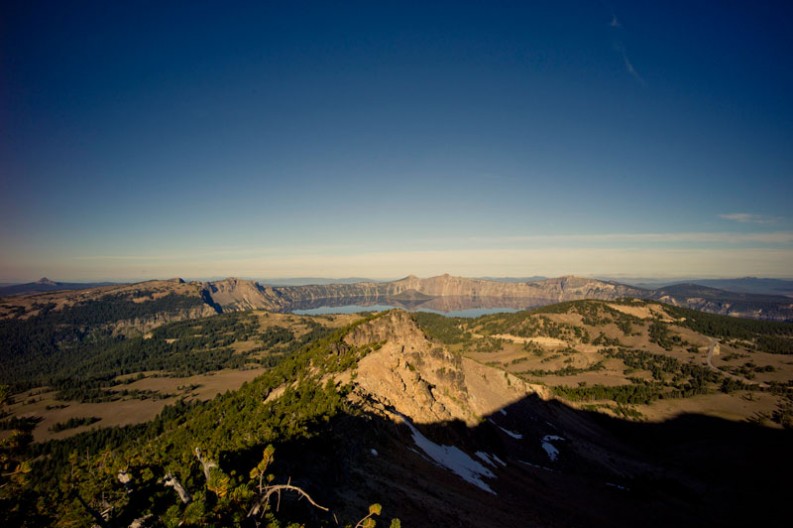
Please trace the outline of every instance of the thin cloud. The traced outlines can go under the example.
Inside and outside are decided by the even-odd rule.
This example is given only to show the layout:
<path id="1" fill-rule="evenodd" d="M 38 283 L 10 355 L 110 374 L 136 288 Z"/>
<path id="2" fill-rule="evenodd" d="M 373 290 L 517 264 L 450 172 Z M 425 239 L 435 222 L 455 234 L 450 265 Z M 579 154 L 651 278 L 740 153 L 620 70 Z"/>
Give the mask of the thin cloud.
<path id="1" fill-rule="evenodd" d="M 549 245 L 561 245 L 573 247 L 579 244 L 615 244 L 638 243 L 661 243 L 665 244 L 686 243 L 709 244 L 752 244 L 785 245 L 793 244 L 793 232 L 787 231 L 759 233 L 711 232 L 646 233 L 609 233 L 578 235 L 524 235 L 492 237 L 468 237 L 463 240 L 467 243 L 488 243 L 494 245 L 519 244 L 531 244 L 543 247 Z M 433 243 L 439 243 L 443 240 L 433 239 Z"/>
<path id="2" fill-rule="evenodd" d="M 645 86 L 646 84 L 643 78 L 637 72 L 625 53 L 623 51 L 623 58 L 626 69 L 628 73 L 632 76 L 641 84 Z"/>
<path id="3" fill-rule="evenodd" d="M 731 213 L 729 214 L 720 214 L 719 216 L 721 219 L 733 221 L 740 223 L 765 224 L 771 224 L 776 223 L 778 219 L 767 217 L 765 216 L 747 213 Z"/>
<path id="4" fill-rule="evenodd" d="M 638 72 L 629 58 L 622 41 L 616 37 L 614 45 L 616 50 L 620 55 L 622 59 L 626 72 L 640 84 L 646 87 L 646 82 Z M 611 10 L 611 20 L 609 25 L 614 31 L 621 29 L 622 25 L 616 15 L 612 8 Z"/>
<path id="5" fill-rule="evenodd" d="M 622 58 L 624 66 L 627 72 L 638 82 L 643 86 L 646 86 L 646 82 L 643 78 L 637 71 L 630 60 L 624 48 L 620 42 L 617 42 L 616 47 Z"/>

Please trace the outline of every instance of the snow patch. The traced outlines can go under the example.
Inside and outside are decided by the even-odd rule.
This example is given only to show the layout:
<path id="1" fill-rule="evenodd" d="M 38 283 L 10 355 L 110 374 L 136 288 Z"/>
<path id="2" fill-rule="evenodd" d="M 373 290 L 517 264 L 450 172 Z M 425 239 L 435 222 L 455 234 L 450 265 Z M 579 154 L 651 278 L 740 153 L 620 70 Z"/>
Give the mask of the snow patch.
<path id="1" fill-rule="evenodd" d="M 558 459 L 559 453 L 558 447 L 554 446 L 552 442 L 557 441 L 562 441 L 566 440 L 562 437 L 557 435 L 545 435 L 542 440 L 542 447 L 545 451 L 550 460 L 550 461 L 554 462 Z"/>
<path id="2" fill-rule="evenodd" d="M 488 418 L 488 422 L 489 422 L 494 425 L 500 429 L 506 434 L 513 438 L 518 439 L 522 439 L 523 435 L 522 434 L 511 431 L 500 426 L 494 421 L 492 419 Z"/>
<path id="3" fill-rule="evenodd" d="M 500 426 L 496 426 L 500 429 L 505 433 L 511 437 L 515 439 L 522 439 L 523 435 L 506 429 Z"/>
<path id="4" fill-rule="evenodd" d="M 558 459 L 559 451 L 554 445 L 549 442 L 543 441 L 542 443 L 542 447 L 545 451 L 547 455 L 552 462 L 556 461 Z"/>
<path id="5" fill-rule="evenodd" d="M 481 451 L 476 451 L 474 455 L 492 467 L 496 467 L 496 466 L 495 462 L 491 459 L 491 455 L 485 452 Z"/>
<path id="6" fill-rule="evenodd" d="M 493 467 L 497 467 L 497 464 L 505 467 L 507 464 L 495 454 L 490 454 L 483 451 L 476 451 L 475 455 L 489 465 Z"/>
<path id="7" fill-rule="evenodd" d="M 482 478 L 495 478 L 495 474 L 490 470 L 475 460 L 455 446 L 440 445 L 433 442 L 420 433 L 406 417 L 399 415 L 410 430 L 415 444 L 434 461 L 439 465 L 451 471 L 470 483 L 492 494 L 496 494 Z"/>

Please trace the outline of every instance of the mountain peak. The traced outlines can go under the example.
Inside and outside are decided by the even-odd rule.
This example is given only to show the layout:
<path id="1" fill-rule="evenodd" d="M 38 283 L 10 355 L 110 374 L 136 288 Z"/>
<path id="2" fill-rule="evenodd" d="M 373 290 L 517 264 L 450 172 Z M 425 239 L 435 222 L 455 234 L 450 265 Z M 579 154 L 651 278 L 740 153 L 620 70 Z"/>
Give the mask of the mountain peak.
<path id="1" fill-rule="evenodd" d="M 52 281 L 46 277 L 43 277 L 37 281 L 36 284 L 45 285 L 53 285 L 51 286 L 57 285 L 57 283 L 53 281 Z"/>

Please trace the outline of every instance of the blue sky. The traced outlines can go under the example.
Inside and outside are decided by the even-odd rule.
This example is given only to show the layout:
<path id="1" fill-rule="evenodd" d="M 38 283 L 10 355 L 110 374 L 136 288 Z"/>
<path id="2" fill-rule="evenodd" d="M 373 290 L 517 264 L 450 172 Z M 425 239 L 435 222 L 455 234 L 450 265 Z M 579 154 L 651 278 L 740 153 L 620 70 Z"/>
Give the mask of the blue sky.
<path id="1" fill-rule="evenodd" d="M 0 6 L 0 281 L 33 280 L 43 275 L 64 280 L 228 276 L 365 276 L 377 278 L 448 273 L 464 275 L 762 276 L 793 277 L 793 58 L 793 10 L 787 2 L 325 2 L 122 2 L 19 2 Z"/>

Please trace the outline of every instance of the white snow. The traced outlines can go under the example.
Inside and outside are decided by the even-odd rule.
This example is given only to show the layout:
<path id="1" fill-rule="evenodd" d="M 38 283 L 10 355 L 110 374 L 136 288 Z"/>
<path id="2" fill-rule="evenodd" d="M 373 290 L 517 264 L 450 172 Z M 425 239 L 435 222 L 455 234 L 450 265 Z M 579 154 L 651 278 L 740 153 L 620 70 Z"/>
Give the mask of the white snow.
<path id="1" fill-rule="evenodd" d="M 562 437 L 557 435 L 545 435 L 542 440 L 542 447 L 545 451 L 547 455 L 552 462 L 557 460 L 559 455 L 559 450 L 551 443 L 554 441 L 562 441 L 566 440 Z"/>
<path id="2" fill-rule="evenodd" d="M 523 435 L 506 429 L 500 426 L 498 426 L 502 431 L 511 437 L 517 439 L 522 439 Z"/>
<path id="3" fill-rule="evenodd" d="M 400 415 L 410 430 L 415 444 L 434 461 L 441 466 L 451 471 L 470 483 L 492 494 L 497 494 L 482 479 L 483 477 L 490 478 L 495 478 L 495 474 L 490 470 L 475 460 L 455 446 L 449 446 L 436 444 L 421 434 L 405 416 Z"/>
<path id="4" fill-rule="evenodd" d="M 504 461 L 494 454 L 487 453 L 483 451 L 476 451 L 475 455 L 489 465 L 493 467 L 497 467 L 497 464 L 504 466 L 508 465 Z"/>
<path id="5" fill-rule="evenodd" d="M 506 434 L 513 438 L 518 439 L 522 439 L 523 435 L 506 429 L 500 426 L 494 421 L 488 417 L 488 421 L 494 425 L 495 425 L 500 429 Z"/>
<path id="6" fill-rule="evenodd" d="M 542 443 L 542 447 L 546 452 L 547 455 L 551 461 L 555 461 L 558 459 L 559 451 L 554 445 L 549 442 L 543 441 Z"/>
<path id="7" fill-rule="evenodd" d="M 487 464 L 493 467 L 497 467 L 495 463 L 491 458 L 492 455 L 482 451 L 477 451 L 476 450 L 475 455 L 482 460 Z"/>
<path id="8" fill-rule="evenodd" d="M 519 460 L 517 461 L 532 468 L 545 470 L 546 471 L 555 472 L 557 471 L 553 469 L 548 467 L 535 464 L 523 460 Z"/>

